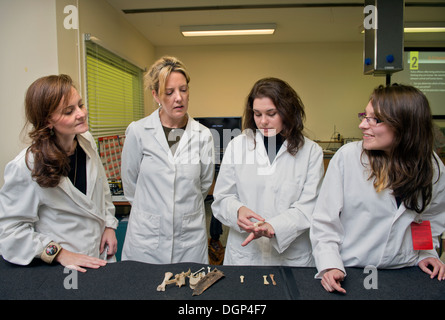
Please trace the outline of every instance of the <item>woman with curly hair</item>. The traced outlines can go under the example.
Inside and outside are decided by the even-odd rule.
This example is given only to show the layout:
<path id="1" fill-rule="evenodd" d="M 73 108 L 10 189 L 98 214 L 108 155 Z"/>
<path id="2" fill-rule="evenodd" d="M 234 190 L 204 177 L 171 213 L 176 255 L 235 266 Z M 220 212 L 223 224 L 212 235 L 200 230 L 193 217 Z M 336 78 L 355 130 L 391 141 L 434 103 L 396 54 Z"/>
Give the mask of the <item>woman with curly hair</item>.
<path id="1" fill-rule="evenodd" d="M 54 75 L 40 78 L 31 84 L 27 91 L 25 99 L 25 110 L 27 121 L 32 127 L 29 133 L 31 144 L 6 166 L 4 178 L 5 182 L 0 192 L 0 253 L 6 261 L 27 266 L 34 258 L 39 258 L 48 263 L 56 262 L 83 272 L 88 268 L 97 268 L 106 264 L 107 256 L 112 257 L 118 248 L 115 233 L 117 222 L 105 172 L 97 152 L 95 141 L 88 131 L 87 111 L 70 77 L 66 75 Z"/>

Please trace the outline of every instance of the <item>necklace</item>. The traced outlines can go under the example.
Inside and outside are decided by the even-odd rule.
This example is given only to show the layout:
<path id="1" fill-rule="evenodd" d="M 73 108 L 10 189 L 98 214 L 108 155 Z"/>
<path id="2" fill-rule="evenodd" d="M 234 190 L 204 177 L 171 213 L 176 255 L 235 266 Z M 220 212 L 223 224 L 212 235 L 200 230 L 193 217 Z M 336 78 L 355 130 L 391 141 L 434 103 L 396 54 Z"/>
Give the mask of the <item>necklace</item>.
<path id="1" fill-rule="evenodd" d="M 74 174 L 73 185 L 76 185 L 77 171 L 78 156 L 77 155 L 77 147 L 76 145 L 75 154 L 75 170 Z"/>

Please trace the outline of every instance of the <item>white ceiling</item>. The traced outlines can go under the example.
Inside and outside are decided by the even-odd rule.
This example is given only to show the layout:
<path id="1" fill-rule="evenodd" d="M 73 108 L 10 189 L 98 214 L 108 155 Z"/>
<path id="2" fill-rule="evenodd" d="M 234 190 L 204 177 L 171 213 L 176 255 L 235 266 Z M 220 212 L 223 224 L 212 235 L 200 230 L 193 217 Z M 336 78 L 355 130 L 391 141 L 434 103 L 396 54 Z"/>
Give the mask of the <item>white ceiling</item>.
<path id="1" fill-rule="evenodd" d="M 186 0 L 106 0 L 115 8 L 155 46 L 170 46 L 224 44 L 269 43 L 320 42 L 334 41 L 339 42 L 362 41 L 363 37 L 359 30 L 364 18 L 363 7 L 363 1 L 357 0 L 319 0 L 315 1 L 305 0 Z M 276 23 L 277 29 L 274 35 L 258 36 L 184 38 L 179 31 L 181 25 L 236 24 L 252 24 L 254 23 Z M 405 22 L 445 21 L 445 0 L 405 0 L 405 11 L 404 16 Z M 427 42 L 434 45 L 445 45 L 445 33 L 405 35 L 405 42 Z M 150 10 L 155 12 L 124 13 L 130 9 L 142 10 Z M 241 5 L 248 8 L 232 8 Z M 282 7 L 278 8 L 269 8 L 277 5 Z"/>

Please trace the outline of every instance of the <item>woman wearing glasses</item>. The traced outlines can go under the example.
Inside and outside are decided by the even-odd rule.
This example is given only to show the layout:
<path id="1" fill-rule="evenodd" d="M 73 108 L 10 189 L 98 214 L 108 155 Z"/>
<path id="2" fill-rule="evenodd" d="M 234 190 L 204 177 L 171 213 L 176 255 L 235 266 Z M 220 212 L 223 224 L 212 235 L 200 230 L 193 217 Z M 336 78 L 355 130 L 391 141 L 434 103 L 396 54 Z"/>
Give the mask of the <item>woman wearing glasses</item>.
<path id="1" fill-rule="evenodd" d="M 445 188 L 444 165 L 433 151 L 433 128 L 430 108 L 426 97 L 413 86 L 393 85 L 386 87 L 380 86 L 374 90 L 364 113 L 359 115 L 361 122 L 359 126 L 363 134 L 363 141 L 348 144 L 339 149 L 330 162 L 317 202 L 310 231 L 314 257 L 318 271 L 316 276 L 327 291 L 346 292 L 340 283 L 346 275 L 345 267 L 364 267 L 370 265 L 380 268 L 398 268 L 417 265 L 432 278 L 445 279 L 445 266 L 439 259 L 435 249 L 438 245 L 438 237 L 445 229 Z M 420 239 L 415 236 L 419 227 L 429 232 L 429 236 Z M 427 245 L 416 246 L 419 240 L 426 241 Z"/>

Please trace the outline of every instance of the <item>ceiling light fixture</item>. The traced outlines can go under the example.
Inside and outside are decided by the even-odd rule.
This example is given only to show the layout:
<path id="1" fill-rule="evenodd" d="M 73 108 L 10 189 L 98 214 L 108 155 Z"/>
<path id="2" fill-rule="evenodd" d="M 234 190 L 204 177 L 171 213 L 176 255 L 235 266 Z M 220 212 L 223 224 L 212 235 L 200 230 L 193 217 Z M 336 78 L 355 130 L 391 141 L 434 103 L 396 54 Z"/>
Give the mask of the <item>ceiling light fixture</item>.
<path id="1" fill-rule="evenodd" d="M 445 32 L 445 23 L 443 22 L 407 22 L 406 24 L 405 22 L 404 32 L 407 33 L 430 33 L 441 32 Z"/>
<path id="2" fill-rule="evenodd" d="M 404 33 L 432 33 L 445 32 L 445 23 L 443 22 L 405 22 L 404 29 Z M 360 29 L 361 33 L 364 33 L 364 28 L 362 24 L 359 29 Z"/>
<path id="3" fill-rule="evenodd" d="M 185 26 L 181 26 L 180 29 L 181 33 L 186 37 L 211 36 L 220 36 L 243 35 L 269 35 L 274 34 L 276 28 L 276 24 L 269 23 L 267 24 L 247 24 L 243 25 L 239 24 L 227 25 L 205 25 Z"/>

